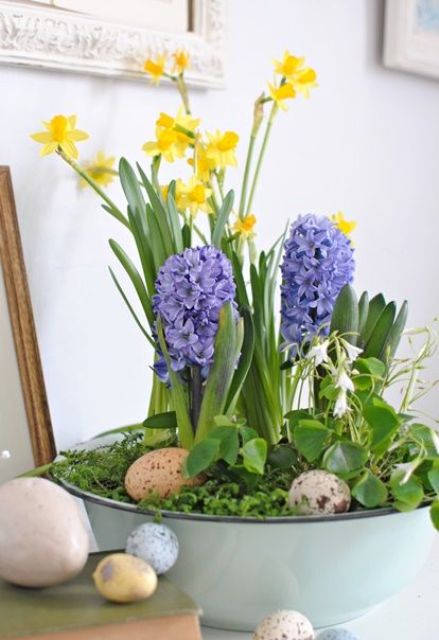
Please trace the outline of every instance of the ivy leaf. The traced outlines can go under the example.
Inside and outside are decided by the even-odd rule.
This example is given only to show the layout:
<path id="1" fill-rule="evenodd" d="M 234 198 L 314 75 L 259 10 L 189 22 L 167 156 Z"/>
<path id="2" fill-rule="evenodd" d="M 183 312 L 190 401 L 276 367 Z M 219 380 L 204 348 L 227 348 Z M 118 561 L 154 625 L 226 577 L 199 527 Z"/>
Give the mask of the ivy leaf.
<path id="1" fill-rule="evenodd" d="M 246 470 L 252 473 L 256 473 L 262 475 L 264 471 L 264 467 L 267 456 L 267 442 L 262 438 L 254 438 L 246 443 L 242 449 L 243 463 Z"/>
<path id="2" fill-rule="evenodd" d="M 363 410 L 363 416 L 371 429 L 371 448 L 373 452 L 379 455 L 383 454 L 387 449 L 393 437 L 398 431 L 400 424 L 400 420 L 394 409 L 381 398 L 376 397 L 372 399 L 372 404 L 366 406 Z"/>
<path id="3" fill-rule="evenodd" d="M 253 439 L 258 438 L 258 434 L 256 430 L 250 427 L 246 426 L 240 426 L 239 428 L 239 432 L 242 440 L 242 444 L 244 445 L 248 442 Z"/>
<path id="4" fill-rule="evenodd" d="M 376 377 L 382 378 L 385 374 L 386 368 L 385 364 L 377 358 L 373 357 L 367 358 L 360 358 L 355 361 L 355 368 L 361 373 L 366 374 L 370 374 Z"/>
<path id="5" fill-rule="evenodd" d="M 294 431 L 294 438 L 298 451 L 304 456 L 308 462 L 312 462 L 317 459 L 329 443 L 331 432 L 327 427 L 317 420 L 302 419 Z"/>
<path id="6" fill-rule="evenodd" d="M 290 469 L 294 465 L 297 460 L 297 455 L 295 451 L 290 444 L 278 444 L 280 445 L 275 445 L 269 449 L 267 458 L 267 462 L 273 467 L 280 469 Z"/>
<path id="7" fill-rule="evenodd" d="M 434 491 L 439 495 L 439 464 L 435 463 L 434 467 L 428 472 L 427 476 L 430 483 Z"/>
<path id="8" fill-rule="evenodd" d="M 424 497 L 424 492 L 421 479 L 414 475 L 411 475 L 409 479 L 404 483 L 400 483 L 405 473 L 401 470 L 398 470 L 393 473 L 390 481 L 390 485 L 392 494 L 395 499 L 394 507 L 401 511 L 409 511 L 415 509 L 422 501 Z"/>
<path id="9" fill-rule="evenodd" d="M 327 449 L 323 457 L 323 465 L 326 470 L 346 479 L 356 476 L 366 462 L 368 457 L 368 452 L 360 445 L 346 440 L 335 443 Z"/>
<path id="10" fill-rule="evenodd" d="M 211 431 L 208 438 L 218 440 L 220 444 L 218 457 L 224 460 L 231 465 L 235 464 L 239 453 L 239 440 L 237 426 L 218 426 Z"/>
<path id="11" fill-rule="evenodd" d="M 433 501 L 433 502 L 430 509 L 430 513 L 431 519 L 435 528 L 439 531 L 439 499 L 437 499 Z"/>
<path id="12" fill-rule="evenodd" d="M 190 478 L 191 478 L 206 470 L 219 457 L 220 445 L 220 441 L 216 439 L 206 438 L 193 447 L 185 461 L 184 468 L 185 474 Z"/>
<path id="13" fill-rule="evenodd" d="M 410 436 L 424 448 L 426 452 L 425 457 L 431 459 L 437 459 L 439 452 L 437 448 L 437 433 L 432 429 L 426 425 L 415 423 L 410 426 L 409 431 Z"/>
<path id="14" fill-rule="evenodd" d="M 351 491 L 352 495 L 364 506 L 368 508 L 376 507 L 381 505 L 386 501 L 388 494 L 387 488 L 383 482 L 368 469 L 363 473 L 358 481 L 356 482 Z"/>

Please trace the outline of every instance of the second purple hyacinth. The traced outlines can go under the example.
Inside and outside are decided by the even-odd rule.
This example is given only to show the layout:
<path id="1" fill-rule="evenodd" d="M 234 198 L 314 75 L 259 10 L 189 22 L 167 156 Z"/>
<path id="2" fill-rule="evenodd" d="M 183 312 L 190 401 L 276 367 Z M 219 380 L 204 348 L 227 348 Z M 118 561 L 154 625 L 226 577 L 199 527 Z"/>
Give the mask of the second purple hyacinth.
<path id="1" fill-rule="evenodd" d="M 281 267 L 283 279 L 281 290 L 281 331 L 287 345 L 291 347 L 293 355 L 304 341 L 309 339 L 319 331 L 328 332 L 330 319 L 337 296 L 344 285 L 352 282 L 355 266 L 352 246 L 348 237 L 343 233 L 326 217 L 308 214 L 298 218 L 291 227 L 290 235 L 286 242 L 283 262 Z"/>
<path id="2" fill-rule="evenodd" d="M 156 282 L 156 294 L 153 299 L 154 312 L 161 317 L 172 366 L 175 371 L 180 371 L 189 366 L 197 366 L 202 368 L 205 376 L 213 361 L 214 351 L 214 342 L 218 327 L 219 312 L 224 304 L 229 301 L 233 302 L 235 295 L 235 288 L 230 261 L 222 252 L 213 246 L 204 246 L 200 248 L 188 248 L 181 254 L 170 256 L 159 270 Z M 166 364 L 161 358 L 155 366 L 156 373 L 163 379 L 167 378 Z"/>

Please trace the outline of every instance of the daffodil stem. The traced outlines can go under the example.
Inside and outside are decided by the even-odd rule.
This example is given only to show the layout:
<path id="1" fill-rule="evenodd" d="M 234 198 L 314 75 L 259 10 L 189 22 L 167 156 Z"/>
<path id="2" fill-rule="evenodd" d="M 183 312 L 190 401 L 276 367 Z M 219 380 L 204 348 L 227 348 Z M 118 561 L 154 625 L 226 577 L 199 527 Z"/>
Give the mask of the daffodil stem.
<path id="1" fill-rule="evenodd" d="M 187 87 L 182 74 L 180 74 L 177 79 L 177 85 L 183 104 L 185 110 L 187 115 L 191 114 L 189 99 Z"/>
<path id="2" fill-rule="evenodd" d="M 267 124 L 259 155 L 248 200 L 245 214 L 246 216 L 250 214 L 256 189 L 262 164 L 266 150 L 273 122 L 278 109 L 276 103 L 273 104 Z"/>
<path id="3" fill-rule="evenodd" d="M 130 225 L 122 213 L 115 204 L 99 186 L 89 175 L 89 174 L 80 167 L 73 159 L 63 152 L 63 150 L 59 148 L 57 152 L 60 157 L 83 179 L 87 182 L 94 191 L 102 198 L 109 208 L 109 213 L 130 230 Z"/>
<path id="4" fill-rule="evenodd" d="M 248 148 L 243 179 L 241 191 L 241 195 L 238 215 L 241 220 L 244 216 L 245 212 L 245 207 L 250 169 L 253 156 L 256 139 L 256 135 L 252 134 L 250 137 Z"/>

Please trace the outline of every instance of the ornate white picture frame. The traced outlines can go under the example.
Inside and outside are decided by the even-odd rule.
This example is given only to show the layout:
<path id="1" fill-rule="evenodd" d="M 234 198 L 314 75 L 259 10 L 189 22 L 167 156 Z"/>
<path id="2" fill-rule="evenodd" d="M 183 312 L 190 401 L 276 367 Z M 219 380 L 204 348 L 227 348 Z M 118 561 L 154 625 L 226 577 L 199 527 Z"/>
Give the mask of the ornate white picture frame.
<path id="1" fill-rule="evenodd" d="M 142 71 L 142 63 L 146 56 L 182 48 L 188 50 L 191 56 L 191 68 L 187 75 L 188 82 L 196 86 L 215 87 L 224 87 L 224 55 L 226 31 L 226 0 L 187 0 L 191 15 L 191 29 L 184 32 L 155 30 L 142 26 L 91 15 L 53 6 L 53 2 L 38 0 L 27 2 L 0 0 L 0 63 L 31 66 L 40 68 L 145 80 L 145 75 Z M 144 0 L 145 12 L 152 0 Z M 129 2 L 123 3 L 128 13 Z M 165 0 L 177 2 L 183 0 Z"/>
<path id="2" fill-rule="evenodd" d="M 433 77 L 439 78 L 439 0 L 387 0 L 386 7 L 384 51 L 384 62 L 386 66 Z"/>

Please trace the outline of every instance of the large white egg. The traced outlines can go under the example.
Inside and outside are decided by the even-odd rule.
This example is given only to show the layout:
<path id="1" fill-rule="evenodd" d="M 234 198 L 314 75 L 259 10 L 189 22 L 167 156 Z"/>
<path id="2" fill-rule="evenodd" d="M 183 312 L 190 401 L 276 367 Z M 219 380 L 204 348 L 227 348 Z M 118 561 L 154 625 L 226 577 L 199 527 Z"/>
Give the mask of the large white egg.
<path id="1" fill-rule="evenodd" d="M 89 546 L 89 538 L 78 507 L 74 498 L 66 491 L 54 483 L 42 478 L 16 478 L 0 486 L 0 577 L 9 582 L 26 587 L 45 587 L 63 582 L 72 578 L 82 570 L 88 558 Z"/>
<path id="2" fill-rule="evenodd" d="M 178 540 L 174 532 L 165 525 L 156 523 L 144 523 L 132 531 L 128 538 L 126 546 L 126 553 L 133 555 L 140 558 L 152 566 L 158 575 L 166 573 L 175 563 L 177 559 L 179 550 L 179 545 Z"/>
<path id="3" fill-rule="evenodd" d="M 256 629 L 253 635 L 253 640 L 314 640 L 315 636 L 312 624 L 304 615 L 296 611 L 288 610 L 281 610 L 270 615 L 263 619 Z"/>

